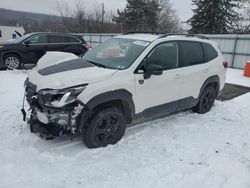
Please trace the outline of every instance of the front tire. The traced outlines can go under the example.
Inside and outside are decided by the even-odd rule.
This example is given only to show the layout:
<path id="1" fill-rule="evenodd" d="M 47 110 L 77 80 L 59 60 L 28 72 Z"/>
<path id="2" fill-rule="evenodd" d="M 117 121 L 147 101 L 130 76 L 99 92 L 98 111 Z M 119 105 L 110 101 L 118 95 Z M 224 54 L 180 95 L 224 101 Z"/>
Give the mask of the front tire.
<path id="1" fill-rule="evenodd" d="M 4 57 L 4 64 L 7 69 L 12 70 L 21 68 L 22 64 L 21 58 L 17 55 L 13 54 L 9 54 L 5 56 Z"/>
<path id="2" fill-rule="evenodd" d="M 216 93 L 216 89 L 214 87 L 210 86 L 208 86 L 208 87 L 204 89 L 199 99 L 199 101 L 198 103 L 192 110 L 197 113 L 202 114 L 208 113 L 212 108 L 214 104 L 217 94 Z"/>
<path id="3" fill-rule="evenodd" d="M 88 126 L 85 131 L 84 140 L 85 145 L 89 148 L 94 148 L 105 147 L 109 145 L 113 145 L 120 141 L 124 134 L 126 129 L 126 120 L 125 116 L 121 110 L 117 108 L 113 107 L 108 108 L 104 109 L 97 111 L 97 112 L 93 117 L 89 123 Z"/>

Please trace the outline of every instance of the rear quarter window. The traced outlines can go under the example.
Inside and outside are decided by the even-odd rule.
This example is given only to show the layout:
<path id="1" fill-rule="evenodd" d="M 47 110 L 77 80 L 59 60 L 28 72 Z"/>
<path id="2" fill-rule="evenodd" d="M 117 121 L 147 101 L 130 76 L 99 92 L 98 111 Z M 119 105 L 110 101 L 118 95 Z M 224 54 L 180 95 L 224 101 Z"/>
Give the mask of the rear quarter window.
<path id="1" fill-rule="evenodd" d="M 74 37 L 68 37 L 68 41 L 72 43 L 80 43 L 80 40 Z"/>
<path id="2" fill-rule="evenodd" d="M 218 57 L 218 53 L 214 48 L 213 46 L 207 43 L 202 43 L 203 51 L 204 49 L 205 58 L 206 62 L 212 61 L 214 59 Z"/>
<path id="3" fill-rule="evenodd" d="M 185 67 L 189 66 L 198 65 L 204 63 L 204 55 L 201 43 L 199 42 L 192 42 L 186 41 L 184 42 L 180 42 L 181 52 L 181 58 L 180 67 Z"/>

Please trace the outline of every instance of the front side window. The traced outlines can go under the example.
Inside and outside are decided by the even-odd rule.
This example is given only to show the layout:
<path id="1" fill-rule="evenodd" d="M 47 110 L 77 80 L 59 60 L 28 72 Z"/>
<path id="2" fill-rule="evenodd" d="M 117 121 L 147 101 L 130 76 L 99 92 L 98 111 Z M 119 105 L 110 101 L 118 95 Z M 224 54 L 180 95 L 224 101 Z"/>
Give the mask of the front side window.
<path id="1" fill-rule="evenodd" d="M 2 37 L 2 33 L 0 29 L 0 39 Z"/>
<path id="2" fill-rule="evenodd" d="M 25 42 L 32 34 L 27 34 L 25 35 L 24 35 L 10 42 L 11 43 L 15 43 L 16 44 L 21 42 Z"/>
<path id="3" fill-rule="evenodd" d="M 181 52 L 181 60 L 180 67 L 185 67 L 189 66 L 198 65 L 204 63 L 204 59 L 203 50 L 201 44 L 202 43 L 196 42 L 180 42 Z"/>
<path id="4" fill-rule="evenodd" d="M 108 40 L 107 40 L 101 44 L 90 51 L 87 52 L 83 57 L 84 60 L 95 63 L 108 68 L 115 69 L 122 69 L 120 70 L 126 69 L 132 64 L 146 48 L 149 44 L 149 42 L 140 40 L 129 39 L 123 38 L 113 38 Z"/>
<path id="5" fill-rule="evenodd" d="M 177 68 L 178 62 L 178 44 L 175 42 L 168 42 L 159 45 L 148 55 L 147 60 L 147 64 L 153 64 L 160 65 L 163 69 L 164 70 L 168 70 Z"/>
<path id="6" fill-rule="evenodd" d="M 47 43 L 47 36 L 45 35 L 35 35 L 33 36 L 29 39 L 28 40 L 30 44 L 38 44 Z"/>

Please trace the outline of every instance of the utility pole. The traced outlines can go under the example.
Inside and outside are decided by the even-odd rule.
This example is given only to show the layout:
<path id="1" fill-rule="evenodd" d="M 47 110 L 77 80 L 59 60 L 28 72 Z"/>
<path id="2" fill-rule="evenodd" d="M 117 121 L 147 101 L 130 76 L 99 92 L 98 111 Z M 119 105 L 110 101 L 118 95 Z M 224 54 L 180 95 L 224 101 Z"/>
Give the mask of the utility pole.
<path id="1" fill-rule="evenodd" d="M 104 31 L 104 22 L 105 8 L 104 3 L 102 3 L 102 28 L 101 29 L 103 33 Z"/>

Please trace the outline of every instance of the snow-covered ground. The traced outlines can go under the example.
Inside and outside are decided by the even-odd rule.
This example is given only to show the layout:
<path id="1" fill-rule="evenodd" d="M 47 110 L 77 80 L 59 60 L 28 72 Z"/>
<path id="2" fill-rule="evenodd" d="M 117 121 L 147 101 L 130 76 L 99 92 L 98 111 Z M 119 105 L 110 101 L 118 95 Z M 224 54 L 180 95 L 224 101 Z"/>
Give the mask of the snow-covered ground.
<path id="1" fill-rule="evenodd" d="M 46 141 L 30 133 L 27 124 L 23 122 L 20 111 L 23 93 L 23 83 L 26 77 L 26 73 L 22 71 L 0 72 L 0 188 L 45 188 L 49 187 L 58 188 L 80 187 L 89 188 L 105 187 L 126 188 L 200 188 L 250 188 L 250 93 L 227 102 L 218 102 L 211 112 L 205 115 L 200 115 L 189 112 L 185 112 L 162 119 L 144 123 L 128 129 L 126 135 L 119 144 L 105 148 L 90 150 L 85 147 L 80 138 L 72 141 L 68 138 L 63 138 L 50 141 Z M 228 82 L 250 86 L 250 78 L 243 78 L 241 70 L 228 70 Z"/>
<path id="2" fill-rule="evenodd" d="M 250 87 L 250 78 L 245 77 L 243 76 L 244 74 L 244 70 L 234 69 L 228 69 L 227 78 L 227 83 L 237 84 L 240 85 Z"/>

